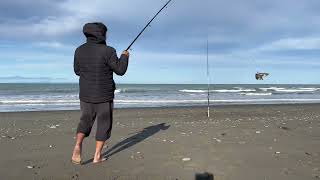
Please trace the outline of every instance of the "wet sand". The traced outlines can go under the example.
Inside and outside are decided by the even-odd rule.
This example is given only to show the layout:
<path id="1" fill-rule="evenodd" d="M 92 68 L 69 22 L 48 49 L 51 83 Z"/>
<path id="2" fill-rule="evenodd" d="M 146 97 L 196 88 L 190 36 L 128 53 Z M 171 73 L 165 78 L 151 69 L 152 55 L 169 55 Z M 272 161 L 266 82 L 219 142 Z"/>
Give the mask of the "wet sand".
<path id="1" fill-rule="evenodd" d="M 278 179 L 285 180 L 320 179 L 320 104 L 306 104 L 304 105 L 267 105 L 225 106 L 213 107 L 211 119 L 206 118 L 206 108 L 197 107 L 191 108 L 153 108 L 131 109 L 116 109 L 114 113 L 114 124 L 111 138 L 104 152 L 108 160 L 100 164 L 94 165 L 90 162 L 94 152 L 94 140 L 95 127 L 90 137 L 86 139 L 83 145 L 83 165 L 74 165 L 70 162 L 74 141 L 75 131 L 80 115 L 80 111 L 34 112 L 0 113 L 0 179 L 136 179 L 178 179 L 184 180 L 195 179 L 195 174 L 207 172 L 214 174 L 214 180 L 273 180 Z"/>

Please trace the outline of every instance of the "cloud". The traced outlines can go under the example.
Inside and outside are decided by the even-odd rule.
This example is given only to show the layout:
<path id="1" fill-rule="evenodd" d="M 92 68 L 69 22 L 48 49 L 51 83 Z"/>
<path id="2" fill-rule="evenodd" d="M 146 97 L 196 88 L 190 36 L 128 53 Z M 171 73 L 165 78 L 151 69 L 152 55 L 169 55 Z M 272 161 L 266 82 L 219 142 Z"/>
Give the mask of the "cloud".
<path id="1" fill-rule="evenodd" d="M 145 33 L 134 47 L 147 47 L 152 51 L 192 51 L 197 52 L 203 45 L 208 35 L 213 46 L 223 53 L 236 49 L 258 46 L 285 38 L 293 38 L 297 36 L 313 34 L 317 37 L 317 28 L 320 28 L 320 22 L 316 21 L 310 21 L 317 19 L 317 12 L 315 7 L 320 7 L 320 3 L 314 0 L 308 1 L 286 0 L 278 1 L 274 0 L 265 2 L 249 0 L 233 1 L 229 0 L 223 1 L 200 0 L 198 1 L 173 1 L 169 8 L 165 10 Z M 78 39 L 83 38 L 81 32 L 83 24 L 90 21 L 104 21 L 110 28 L 110 42 L 116 46 L 128 44 L 145 24 L 166 1 L 166 0 L 152 2 L 145 0 L 138 0 L 134 2 L 127 0 L 110 1 L 98 0 L 89 1 L 85 0 L 79 0 L 76 4 L 73 0 L 45 1 L 39 3 L 35 0 L 27 0 L 27 3 L 34 5 L 33 10 L 28 12 L 26 17 L 15 16 L 10 13 L 4 14 L 11 17 L 4 17 L 0 24 L 0 36 L 2 39 L 9 38 L 16 38 L 48 41 L 68 39 Z M 3 6 L 11 7 L 11 11 L 17 14 L 23 14 L 21 9 L 26 4 L 17 0 L 12 0 L 12 3 L 4 3 Z M 313 22 L 308 25 L 305 24 L 306 20 Z M 48 9 L 47 15 L 42 9 Z M 290 4 L 290 8 L 286 7 Z"/>
<path id="2" fill-rule="evenodd" d="M 50 48 L 58 49 L 67 50 L 75 50 L 76 48 L 77 47 L 67 44 L 65 44 L 60 42 L 54 41 L 47 42 L 43 41 L 44 42 L 36 42 L 32 44 L 37 47 Z"/>
<path id="3" fill-rule="evenodd" d="M 31 19 L 20 22 L 21 21 L 13 22 L 5 22 L 0 24 L 0 32 L 4 38 L 11 39 L 9 38 L 20 39 L 37 39 L 55 38 L 73 32 L 81 27 L 83 21 L 81 18 L 73 16 L 66 16 L 64 17 L 47 17 L 37 21 Z"/>
<path id="4" fill-rule="evenodd" d="M 130 69 L 138 69 L 142 72 L 153 66 L 161 68 L 163 72 L 176 69 L 189 71 L 188 67 L 193 67 L 201 71 L 204 65 L 206 42 L 209 38 L 210 58 L 214 67 L 222 68 L 242 69 L 248 67 L 252 69 L 256 66 L 289 68 L 310 67 L 319 67 L 318 54 L 320 43 L 320 26 L 319 15 L 320 1 L 316 0 L 303 1 L 299 0 L 274 0 L 266 1 L 244 0 L 235 1 L 231 0 L 219 1 L 206 0 L 190 1 L 173 0 L 170 6 L 162 12 L 136 43 L 133 47 Z M 30 65 L 27 69 L 40 62 L 49 64 L 56 63 L 61 64 L 65 63 L 72 64 L 74 48 L 85 41 L 82 32 L 82 25 L 90 21 L 102 21 L 109 27 L 107 43 L 120 51 L 128 45 L 150 19 L 166 1 L 132 0 L 119 0 L 115 1 L 95 0 L 91 1 L 83 0 L 76 1 L 70 0 L 12 0 L 0 2 L 0 53 L 1 66 L 15 65 L 7 61 L 12 61 Z"/>
<path id="5" fill-rule="evenodd" d="M 10 17 L 3 17 L 0 23 L 0 30 L 1 36 L 19 38 L 55 38 L 66 35 L 69 35 L 74 32 L 81 31 L 82 26 L 87 22 L 115 19 L 120 22 L 123 21 L 127 21 L 128 25 L 128 17 L 132 16 L 136 17 L 143 14 L 142 11 L 137 11 L 135 7 L 140 7 L 147 3 L 146 1 L 140 1 L 132 4 L 132 2 L 127 0 L 112 1 L 107 3 L 102 0 L 94 0 L 89 2 L 85 0 L 82 0 L 75 2 L 71 0 L 61 1 L 54 1 L 54 3 L 49 3 L 49 2 L 37 4 L 38 1 L 32 0 L 28 0 L 28 4 L 34 5 L 33 11 L 28 11 L 28 16 L 26 17 L 15 16 L 15 14 L 8 13 L 4 15 Z M 18 11 L 27 3 L 16 0 L 12 0 L 12 3 L 4 3 L 1 7 L 11 7 L 11 11 L 15 12 L 18 14 L 24 14 Z M 152 8 L 144 9 L 144 13 L 148 13 Z M 42 9 L 49 9 L 49 13 L 45 14 Z M 40 17 L 38 12 L 43 12 Z M 159 2 L 154 4 L 161 4 Z"/>
<path id="6" fill-rule="evenodd" d="M 259 48 L 258 49 L 258 50 L 263 51 L 272 51 L 291 50 L 319 50 L 320 48 L 320 37 L 307 37 L 305 38 L 289 38 L 277 40 L 261 47 Z"/>

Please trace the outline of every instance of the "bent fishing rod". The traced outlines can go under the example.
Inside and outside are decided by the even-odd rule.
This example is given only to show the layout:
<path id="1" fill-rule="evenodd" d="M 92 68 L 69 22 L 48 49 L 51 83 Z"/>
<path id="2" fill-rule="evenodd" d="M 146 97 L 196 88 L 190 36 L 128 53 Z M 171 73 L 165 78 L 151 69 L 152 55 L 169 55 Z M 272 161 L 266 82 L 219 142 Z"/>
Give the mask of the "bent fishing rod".
<path id="1" fill-rule="evenodd" d="M 163 9 L 167 7 L 167 5 L 173 0 L 169 0 L 157 13 L 148 23 L 137 36 L 128 47 L 126 50 L 127 52 L 131 47 L 142 34 L 146 29 L 152 22 L 160 13 Z"/>

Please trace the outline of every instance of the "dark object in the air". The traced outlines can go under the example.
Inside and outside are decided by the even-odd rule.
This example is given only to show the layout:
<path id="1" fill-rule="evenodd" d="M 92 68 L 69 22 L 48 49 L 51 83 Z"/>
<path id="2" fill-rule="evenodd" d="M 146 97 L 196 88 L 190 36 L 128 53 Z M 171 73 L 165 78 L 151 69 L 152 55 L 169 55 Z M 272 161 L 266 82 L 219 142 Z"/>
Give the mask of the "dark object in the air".
<path id="1" fill-rule="evenodd" d="M 197 174 L 195 176 L 195 180 L 214 180 L 214 175 L 210 173 L 206 172 L 205 173 Z"/>
<path id="2" fill-rule="evenodd" d="M 158 12 L 148 23 L 137 36 L 128 47 L 126 50 L 128 51 L 135 42 L 141 35 L 145 30 L 151 23 L 158 15 L 172 0 L 169 0 Z"/>
<path id="3" fill-rule="evenodd" d="M 257 72 L 255 75 L 256 80 L 264 80 L 265 77 L 269 76 L 269 73 L 261 73 Z"/>

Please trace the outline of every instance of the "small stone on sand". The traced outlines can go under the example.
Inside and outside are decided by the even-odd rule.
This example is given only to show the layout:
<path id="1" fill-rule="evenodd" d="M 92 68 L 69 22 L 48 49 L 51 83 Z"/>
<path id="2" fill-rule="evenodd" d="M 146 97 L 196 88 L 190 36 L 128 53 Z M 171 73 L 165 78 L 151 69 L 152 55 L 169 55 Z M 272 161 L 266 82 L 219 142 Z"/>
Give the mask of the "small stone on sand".
<path id="1" fill-rule="evenodd" d="M 33 166 L 27 166 L 28 169 L 33 169 L 35 167 Z"/>
<path id="2" fill-rule="evenodd" d="M 187 162 L 185 161 L 190 161 L 192 159 L 190 158 L 183 158 L 182 161 Z"/>
<path id="3" fill-rule="evenodd" d="M 311 156 L 313 154 L 306 152 L 305 153 L 306 155 Z"/>
<path id="4" fill-rule="evenodd" d="M 54 125 L 49 125 L 47 126 L 51 129 L 55 129 L 57 127 Z"/>
<path id="5" fill-rule="evenodd" d="M 280 126 L 279 128 L 285 130 L 291 130 L 289 128 L 284 126 Z"/>

